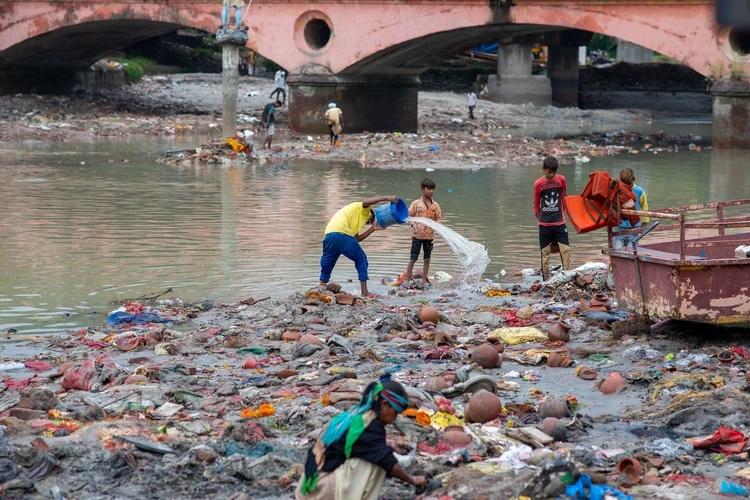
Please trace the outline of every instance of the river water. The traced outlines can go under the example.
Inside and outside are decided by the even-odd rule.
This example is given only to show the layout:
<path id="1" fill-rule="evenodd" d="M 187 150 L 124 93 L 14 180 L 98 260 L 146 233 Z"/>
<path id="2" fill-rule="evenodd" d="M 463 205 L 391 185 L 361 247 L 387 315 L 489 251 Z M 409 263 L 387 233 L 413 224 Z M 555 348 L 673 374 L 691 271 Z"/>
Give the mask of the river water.
<path id="1" fill-rule="evenodd" d="M 330 216 L 344 204 L 376 195 L 397 195 L 409 202 L 420 195 L 419 180 L 429 174 L 437 183 L 435 198 L 443 208 L 444 224 L 469 239 L 485 245 L 491 261 L 483 278 L 506 281 L 524 268 L 539 268 L 537 229 L 532 208 L 531 184 L 541 175 L 541 167 L 435 171 L 362 169 L 358 163 L 324 162 L 278 158 L 264 164 L 232 166 L 178 166 L 155 163 L 155 158 L 166 149 L 179 149 L 193 144 L 157 139 L 131 141 L 1 146 L 0 223 L 0 333 L 12 328 L 21 333 L 55 333 L 77 327 L 100 324 L 115 300 L 153 294 L 171 287 L 174 296 L 187 301 L 199 300 L 234 301 L 249 296 L 281 296 L 317 285 L 323 230 Z M 568 178 L 569 193 L 580 193 L 591 170 L 602 169 L 615 174 L 626 166 L 635 169 L 638 183 L 646 189 L 652 208 L 718 200 L 750 197 L 750 171 L 743 152 L 705 150 L 700 152 L 686 150 L 675 154 L 624 154 L 561 167 L 560 172 Z M 410 245 L 409 228 L 404 226 L 377 232 L 363 243 L 370 262 L 371 291 L 386 293 L 379 279 L 395 277 L 406 268 Z M 571 236 L 573 263 L 578 266 L 588 260 L 604 260 L 599 249 L 606 243 L 606 232 Z M 437 240 L 430 270 L 457 273 L 460 267 L 448 246 Z M 342 257 L 332 278 L 358 294 L 354 265 Z"/>

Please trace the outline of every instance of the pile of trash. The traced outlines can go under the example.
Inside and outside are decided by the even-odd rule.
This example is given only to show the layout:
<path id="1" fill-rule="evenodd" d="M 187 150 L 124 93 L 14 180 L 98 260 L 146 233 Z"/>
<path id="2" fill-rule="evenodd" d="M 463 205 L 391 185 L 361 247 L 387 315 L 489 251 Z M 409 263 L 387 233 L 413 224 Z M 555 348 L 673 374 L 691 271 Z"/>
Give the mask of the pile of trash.
<path id="1" fill-rule="evenodd" d="M 459 499 L 485 495 L 496 498 L 692 498 L 707 491 L 742 493 L 750 484 L 746 407 L 750 399 L 746 378 L 750 350 L 736 344 L 722 346 L 677 340 L 675 335 L 659 335 L 648 320 L 617 309 L 607 287 L 607 270 L 590 266 L 527 286 L 489 285 L 469 297 L 456 295 L 449 281 L 435 282 L 430 292 L 396 291 L 387 297 L 361 299 L 331 285 L 278 299 L 249 297 L 235 304 L 185 303 L 175 299 L 152 303 L 130 302 L 110 314 L 102 327 L 78 330 L 29 343 L 29 359 L 4 361 L 0 415 L 0 481 L 6 498 L 37 496 L 64 498 L 106 496 L 149 498 L 169 484 L 169 494 L 183 498 L 261 498 L 291 495 L 301 475 L 305 454 L 330 418 L 357 403 L 366 384 L 387 373 L 406 387 L 411 407 L 386 430 L 403 468 L 432 478 L 426 498 Z M 412 498 L 415 491 L 389 479 L 382 490 L 387 498 Z"/>
<path id="2" fill-rule="evenodd" d="M 170 163 L 193 162 L 207 164 L 218 164 L 226 162 L 248 162 L 255 157 L 254 147 L 252 143 L 248 142 L 244 135 L 217 140 L 199 147 L 180 150 L 167 150 L 160 159 L 161 162 Z"/>

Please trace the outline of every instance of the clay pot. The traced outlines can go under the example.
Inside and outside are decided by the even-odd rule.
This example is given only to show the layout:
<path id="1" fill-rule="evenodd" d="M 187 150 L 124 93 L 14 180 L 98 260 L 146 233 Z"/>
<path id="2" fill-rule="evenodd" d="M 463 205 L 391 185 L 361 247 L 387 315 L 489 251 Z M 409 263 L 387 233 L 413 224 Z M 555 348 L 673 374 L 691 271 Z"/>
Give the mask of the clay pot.
<path id="1" fill-rule="evenodd" d="M 619 390 L 620 388 L 625 386 L 627 382 L 622 376 L 616 373 L 611 373 L 607 379 L 603 381 L 600 387 L 600 391 L 605 394 L 611 394 Z"/>
<path id="2" fill-rule="evenodd" d="M 504 345 L 499 339 L 491 338 L 486 340 L 488 341 L 487 342 L 495 348 L 498 353 L 498 354 L 502 354 L 504 351 Z"/>
<path id="3" fill-rule="evenodd" d="M 431 322 L 437 324 L 439 321 L 439 313 L 435 308 L 430 306 L 426 306 L 421 309 L 417 314 L 417 316 L 422 323 Z"/>
<path id="4" fill-rule="evenodd" d="M 499 368 L 502 363 L 502 356 L 500 356 L 494 346 L 487 344 L 482 344 L 472 350 L 470 356 L 472 360 L 484 368 Z"/>
<path id="5" fill-rule="evenodd" d="M 568 437 L 568 430 L 564 423 L 558 418 L 548 417 L 543 419 L 539 427 L 541 431 L 550 436 L 557 441 L 567 441 Z"/>
<path id="6" fill-rule="evenodd" d="M 308 343 L 317 345 L 322 346 L 323 344 L 321 340 L 317 337 L 313 335 L 301 335 L 298 340 L 298 342 L 303 343 Z"/>
<path id="7" fill-rule="evenodd" d="M 634 485 L 640 482 L 642 467 L 640 463 L 636 458 L 628 457 L 620 460 L 617 464 L 616 469 L 621 478 L 621 483 L 629 485 Z"/>
<path id="8" fill-rule="evenodd" d="M 589 303 L 592 310 L 604 312 L 608 311 L 611 307 L 609 298 L 606 294 L 600 293 L 596 293 Z"/>
<path id="9" fill-rule="evenodd" d="M 577 376 L 585 380 L 595 380 L 598 376 L 598 372 L 590 367 L 585 366 L 581 366 L 577 372 Z"/>
<path id="10" fill-rule="evenodd" d="M 474 423 L 485 423 L 496 419 L 502 413 L 502 404 L 499 398 L 492 393 L 483 389 L 474 394 L 471 398 L 468 405 L 465 410 L 465 415 L 467 422 Z"/>
<path id="11" fill-rule="evenodd" d="M 750 370 L 745 372 L 745 379 L 747 384 L 750 385 Z M 65 365 L 64 363 L 59 370 L 63 369 L 62 368 L 62 366 L 66 366 Z"/>
<path id="12" fill-rule="evenodd" d="M 567 402 L 563 400 L 552 398 L 548 398 L 541 402 L 539 406 L 538 415 L 543 418 L 554 418 L 558 419 L 570 416 L 570 411 Z"/>
<path id="13" fill-rule="evenodd" d="M 425 390 L 433 392 L 440 392 L 445 389 L 453 385 L 441 377 L 432 377 L 425 382 L 424 386 Z"/>
<path id="14" fill-rule="evenodd" d="M 568 342 L 570 339 L 569 330 L 571 329 L 571 325 L 567 322 L 563 320 L 559 321 L 548 328 L 547 333 L 548 339 L 553 342 L 558 341 Z"/>
<path id="15" fill-rule="evenodd" d="M 575 362 L 566 354 L 562 352 L 554 351 L 548 355 L 547 362 L 548 366 L 553 367 L 568 367 Z"/>
<path id="16" fill-rule="evenodd" d="M 459 426 L 449 426 L 445 428 L 444 435 L 445 440 L 452 444 L 464 446 L 471 444 L 473 440 L 471 436 L 464 432 L 463 427 Z"/>
<path id="17" fill-rule="evenodd" d="M 724 350 L 719 353 L 717 357 L 720 362 L 726 363 L 730 363 L 734 361 L 734 354 L 732 351 L 728 350 Z"/>
<path id="18" fill-rule="evenodd" d="M 300 339 L 301 335 L 300 331 L 296 329 L 291 329 L 293 330 L 286 330 L 282 333 L 281 338 L 281 340 L 294 342 Z"/>
<path id="19" fill-rule="evenodd" d="M 138 374 L 135 374 L 128 376 L 123 383 L 126 385 L 135 384 L 142 384 L 150 382 L 150 380 L 146 376 Z"/>
<path id="20" fill-rule="evenodd" d="M 259 364 L 257 360 L 253 357 L 251 356 L 244 362 L 243 367 L 245 369 L 254 369 L 258 368 Z"/>
<path id="21" fill-rule="evenodd" d="M 359 298 L 355 296 L 344 292 L 335 294 L 336 303 L 340 305 L 355 305 L 358 299 Z"/>
<path id="22" fill-rule="evenodd" d="M 328 283 L 325 288 L 329 291 L 335 294 L 338 294 L 341 290 L 341 286 L 335 283 Z"/>
<path id="23" fill-rule="evenodd" d="M 277 378 L 284 379 L 297 375 L 297 371 L 290 369 L 283 369 L 276 373 Z"/>

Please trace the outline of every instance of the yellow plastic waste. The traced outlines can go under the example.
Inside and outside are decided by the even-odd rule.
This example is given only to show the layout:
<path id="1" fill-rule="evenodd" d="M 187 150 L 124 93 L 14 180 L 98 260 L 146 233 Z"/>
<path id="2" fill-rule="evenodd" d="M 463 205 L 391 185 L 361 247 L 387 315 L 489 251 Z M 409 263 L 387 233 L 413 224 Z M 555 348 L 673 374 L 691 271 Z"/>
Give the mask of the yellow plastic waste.
<path id="1" fill-rule="evenodd" d="M 449 426 L 457 425 L 462 426 L 464 425 L 464 421 L 457 417 L 448 413 L 442 412 L 437 412 L 431 416 L 431 423 L 438 426 L 443 429 Z"/>
<path id="2" fill-rule="evenodd" d="M 488 334 L 488 338 L 499 339 L 508 345 L 514 345 L 529 342 L 537 342 L 546 340 L 547 336 L 535 327 L 511 327 L 509 328 L 500 328 L 493 331 Z"/>
<path id="3" fill-rule="evenodd" d="M 230 138 L 225 141 L 225 144 L 232 148 L 235 152 L 240 152 L 242 151 L 247 147 L 234 139 Z"/>

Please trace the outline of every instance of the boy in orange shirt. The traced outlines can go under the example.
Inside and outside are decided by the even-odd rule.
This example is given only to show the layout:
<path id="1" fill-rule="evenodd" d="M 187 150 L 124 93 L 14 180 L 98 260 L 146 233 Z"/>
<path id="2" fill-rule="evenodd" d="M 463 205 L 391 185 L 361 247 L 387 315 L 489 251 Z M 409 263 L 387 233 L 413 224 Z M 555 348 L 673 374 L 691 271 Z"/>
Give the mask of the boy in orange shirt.
<path id="1" fill-rule="evenodd" d="M 425 288 L 430 285 L 428 274 L 434 239 L 434 232 L 428 225 L 412 222 L 412 241 L 410 257 L 402 287 L 409 289 L 413 268 L 419 256 L 420 249 L 424 248 L 423 261 L 423 281 Z M 436 184 L 433 179 L 426 177 L 421 182 L 422 197 L 411 203 L 408 213 L 410 217 L 424 217 L 442 223 L 442 213 L 439 204 L 433 200 Z"/>

